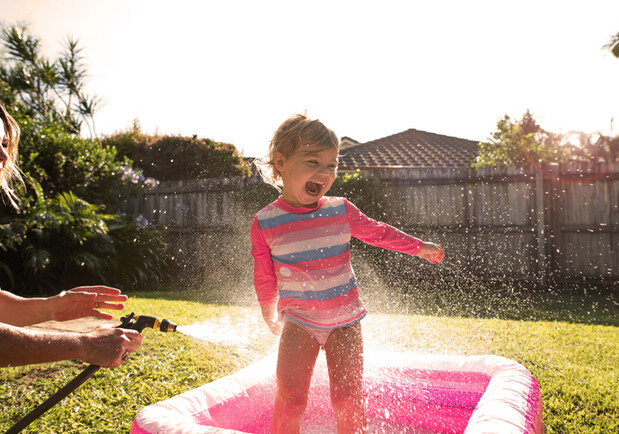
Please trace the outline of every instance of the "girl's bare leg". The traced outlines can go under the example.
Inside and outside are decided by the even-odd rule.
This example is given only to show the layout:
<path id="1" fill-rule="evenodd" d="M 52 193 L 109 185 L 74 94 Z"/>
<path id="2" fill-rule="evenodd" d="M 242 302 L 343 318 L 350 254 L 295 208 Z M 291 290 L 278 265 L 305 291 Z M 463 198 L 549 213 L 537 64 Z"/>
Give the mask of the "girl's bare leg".
<path id="1" fill-rule="evenodd" d="M 271 427 L 272 433 L 283 433 L 288 434 L 300 432 L 300 420 L 306 408 L 310 384 L 314 366 L 320 347 L 317 341 L 308 333 L 293 322 L 287 321 L 284 326 L 280 339 L 277 366 L 277 389 Z"/>
<path id="2" fill-rule="evenodd" d="M 325 345 L 330 384 L 331 401 L 336 413 L 338 434 L 349 433 L 365 433 L 366 423 L 364 403 L 362 390 L 363 376 L 363 342 L 360 322 L 356 324 L 332 331 Z"/>

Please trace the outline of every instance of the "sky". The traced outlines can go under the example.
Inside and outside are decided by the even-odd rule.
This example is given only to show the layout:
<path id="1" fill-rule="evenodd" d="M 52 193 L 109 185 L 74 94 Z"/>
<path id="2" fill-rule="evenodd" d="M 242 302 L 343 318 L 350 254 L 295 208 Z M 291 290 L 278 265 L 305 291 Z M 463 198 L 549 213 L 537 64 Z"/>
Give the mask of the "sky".
<path id="1" fill-rule="evenodd" d="M 108 134 L 128 129 L 136 118 L 145 133 L 194 135 L 233 144 L 247 157 L 264 156 L 274 131 L 287 117 L 300 112 L 319 119 L 338 134 L 364 143 L 412 128 L 476 141 L 488 139 L 504 114 L 519 120 L 528 108 L 542 127 L 557 134 L 578 131 L 617 135 L 619 130 L 619 60 L 602 47 L 619 29 L 619 0 L 488 0 L 382 1 L 315 0 L 297 1 L 81 0 L 0 0 L 0 24 L 25 23 L 42 42 L 45 55 L 55 59 L 69 35 L 79 40 L 89 75 L 86 90 L 103 98 L 104 104 L 95 117 L 97 133 Z"/>

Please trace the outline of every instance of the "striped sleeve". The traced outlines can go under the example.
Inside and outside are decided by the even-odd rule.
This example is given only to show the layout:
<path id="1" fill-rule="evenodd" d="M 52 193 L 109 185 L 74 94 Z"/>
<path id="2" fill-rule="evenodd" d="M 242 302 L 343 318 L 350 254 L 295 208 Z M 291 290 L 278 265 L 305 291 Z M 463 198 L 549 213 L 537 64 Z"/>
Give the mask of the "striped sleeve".
<path id="1" fill-rule="evenodd" d="M 351 235 L 368 244 L 387 249 L 392 250 L 411 255 L 416 255 L 423 245 L 422 241 L 397 229 L 385 223 L 377 221 L 368 217 L 364 214 L 354 205 L 347 200 L 345 201 L 347 212 L 351 229 Z"/>
<path id="2" fill-rule="evenodd" d="M 278 297 L 278 286 L 271 255 L 270 249 L 267 243 L 257 217 L 255 217 L 251 225 L 251 253 L 254 259 L 254 286 L 257 296 L 260 305 L 271 304 L 277 303 Z"/>

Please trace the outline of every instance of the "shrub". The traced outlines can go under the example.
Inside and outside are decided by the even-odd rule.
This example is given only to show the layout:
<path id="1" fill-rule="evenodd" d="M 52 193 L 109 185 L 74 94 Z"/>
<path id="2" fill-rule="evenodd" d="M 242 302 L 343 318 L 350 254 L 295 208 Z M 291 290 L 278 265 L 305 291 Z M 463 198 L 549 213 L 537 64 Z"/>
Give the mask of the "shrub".
<path id="1" fill-rule="evenodd" d="M 119 160 L 115 148 L 102 147 L 97 141 L 65 133 L 57 122 L 47 119 L 33 119 L 16 109 L 14 116 L 21 128 L 20 151 L 20 167 L 40 183 L 46 196 L 52 197 L 59 193 L 71 191 L 85 201 L 106 206 L 106 211 L 115 211 L 126 198 L 136 194 L 139 190 L 138 186 L 127 179 L 123 179 L 123 167 L 132 164 L 127 160 Z"/>
<path id="2" fill-rule="evenodd" d="M 161 236 L 152 228 L 139 229 L 133 217 L 101 213 L 100 205 L 92 205 L 69 192 L 58 193 L 52 200 L 46 199 L 40 184 L 28 177 L 27 183 L 31 190 L 19 211 L 15 211 L 12 215 L 0 217 L 0 287 L 13 289 L 20 294 L 35 295 L 48 293 L 78 285 L 99 283 L 103 282 L 123 288 L 152 287 L 165 275 L 165 257 L 160 254 L 164 248 Z"/>
<path id="3" fill-rule="evenodd" d="M 249 166 L 238 153 L 233 145 L 196 137 L 168 136 L 161 137 L 144 135 L 141 131 L 138 123 L 134 122 L 133 128 L 107 137 L 102 140 L 103 146 L 117 148 L 120 158 L 126 157 L 133 161 L 135 166 L 143 171 L 144 175 L 163 181 L 170 180 L 248 176 L 250 172 Z"/>

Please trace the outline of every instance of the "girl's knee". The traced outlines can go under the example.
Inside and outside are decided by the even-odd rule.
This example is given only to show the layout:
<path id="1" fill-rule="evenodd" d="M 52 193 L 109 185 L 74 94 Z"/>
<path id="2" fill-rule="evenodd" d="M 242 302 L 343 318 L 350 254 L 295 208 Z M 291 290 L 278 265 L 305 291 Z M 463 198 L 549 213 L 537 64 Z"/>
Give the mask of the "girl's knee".
<path id="1" fill-rule="evenodd" d="M 277 391 L 276 406 L 285 418 L 300 418 L 303 414 L 307 406 L 308 399 L 308 395 L 297 390 L 290 389 L 282 386 L 279 386 Z"/>
<path id="2" fill-rule="evenodd" d="M 336 393 L 332 393 L 331 399 L 332 405 L 336 412 L 338 413 L 342 412 L 347 413 L 355 413 L 364 412 L 364 402 L 362 394 Z"/>

